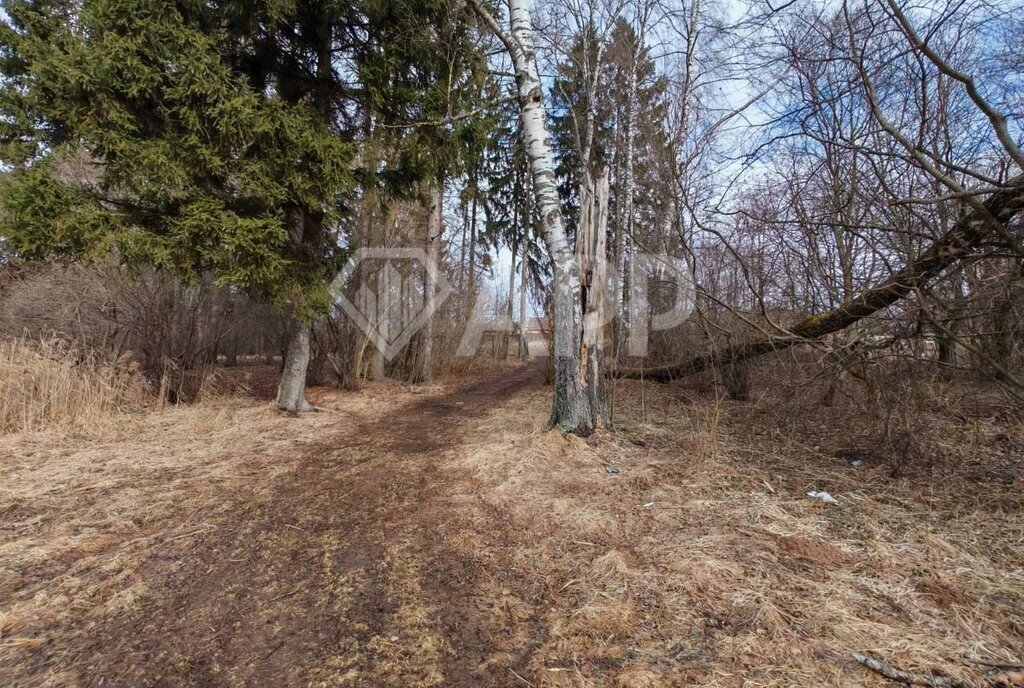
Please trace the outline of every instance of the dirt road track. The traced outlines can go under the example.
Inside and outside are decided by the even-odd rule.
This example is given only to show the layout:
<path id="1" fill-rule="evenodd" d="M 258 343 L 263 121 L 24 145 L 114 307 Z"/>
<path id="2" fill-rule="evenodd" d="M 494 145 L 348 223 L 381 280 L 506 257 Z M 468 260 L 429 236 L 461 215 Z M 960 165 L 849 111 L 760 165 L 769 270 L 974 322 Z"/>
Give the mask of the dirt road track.
<path id="1" fill-rule="evenodd" d="M 445 543 L 464 525 L 449 496 L 473 490 L 472 481 L 445 463 L 476 419 L 524 387 L 538 383 L 543 370 L 530 366 L 482 379 L 441 396 L 429 396 L 350 426 L 342 417 L 333 436 L 310 438 L 296 471 L 275 484 L 239 497 L 230 522 L 183 550 L 154 553 L 146 586 L 158 593 L 144 611 L 97 630 L 81 650 L 78 670 L 83 686 L 249 686 L 364 685 L 369 686 L 484 685 L 475 669 L 489 653 L 490 630 L 473 619 L 473 563 L 450 553 Z"/>
<path id="2" fill-rule="evenodd" d="M 357 394 L 316 387 L 310 396 L 326 412 L 293 417 L 276 412 L 269 400 L 216 399 L 127 418 L 117 433 L 91 438 L 47 434 L 0 437 L 0 467 L 0 688 L 187 687 L 263 688 L 590 687 L 880 686 L 882 680 L 849 657 L 865 647 L 899 667 L 932 668 L 980 684 L 978 667 L 955 660 L 970 647 L 1013 661 L 1022 655 L 1021 508 L 1019 484 L 975 473 L 1006 442 L 1005 427 L 946 427 L 948 446 L 971 448 L 976 459 L 948 464 L 948 479 L 920 472 L 896 482 L 883 464 L 853 467 L 774 433 L 761 435 L 757 405 L 720 406 L 673 387 L 624 382 L 617 390 L 618 430 L 584 439 L 543 430 L 551 397 L 540 368 L 511 369 L 411 389 L 390 383 L 371 384 Z M 835 507 L 805 497 L 811 489 L 825 489 L 845 502 Z"/>

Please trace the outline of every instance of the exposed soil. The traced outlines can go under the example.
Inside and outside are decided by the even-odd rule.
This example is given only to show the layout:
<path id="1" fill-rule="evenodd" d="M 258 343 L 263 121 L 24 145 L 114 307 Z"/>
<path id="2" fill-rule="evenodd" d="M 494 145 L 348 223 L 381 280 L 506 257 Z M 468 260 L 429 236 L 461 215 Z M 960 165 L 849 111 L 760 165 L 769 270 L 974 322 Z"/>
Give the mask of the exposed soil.
<path id="1" fill-rule="evenodd" d="M 1019 476 L 966 489 L 894 480 L 883 465 L 853 469 L 776 437 L 754 445 L 741 432 L 743 407 L 709 409 L 707 400 L 691 403 L 671 388 L 626 383 L 617 390 L 619 430 L 584 440 L 543 432 L 549 393 L 539 366 L 526 366 L 416 389 L 381 384 L 356 393 L 318 388 L 311 397 L 325 412 L 291 418 L 258 401 L 224 402 L 153 414 L 113 441 L 27 436 L 0 443 L 9 485 L 0 499 L 0 686 L 439 686 L 884 685 L 849 658 L 851 650 L 873 652 L 902 667 L 979 678 L 983 668 L 962 663 L 963 653 L 1010 661 L 1024 653 L 1024 533 Z M 833 507 L 806 497 L 811 489 L 828 489 L 840 499 Z M 990 445 L 1006 442 L 1005 429 L 992 429 Z M 53 487 L 38 495 L 30 490 L 44 481 Z"/>
<path id="2" fill-rule="evenodd" d="M 466 527 L 449 496 L 472 489 L 464 473 L 445 463 L 473 421 L 538 377 L 537 367 L 526 367 L 511 374 L 493 375 L 438 396 L 432 395 L 349 425 L 341 418 L 334 433 L 313 438 L 304 448 L 295 472 L 255 496 L 233 500 L 228 524 L 189 547 L 185 559 L 171 549 L 150 557 L 146 586 L 167 592 L 160 605 L 97 632 L 79 656 L 91 658 L 80 675 L 83 685 L 252 686 L 333 685 L 346 677 L 364 685 L 478 685 L 473 670 L 491 651 L 487 641 L 501 630 L 475 627 L 463 621 L 474 616 L 468 598 L 474 587 L 473 563 L 453 554 L 445 544 L 447 536 Z M 319 402 L 330 409 L 330 395 Z"/>

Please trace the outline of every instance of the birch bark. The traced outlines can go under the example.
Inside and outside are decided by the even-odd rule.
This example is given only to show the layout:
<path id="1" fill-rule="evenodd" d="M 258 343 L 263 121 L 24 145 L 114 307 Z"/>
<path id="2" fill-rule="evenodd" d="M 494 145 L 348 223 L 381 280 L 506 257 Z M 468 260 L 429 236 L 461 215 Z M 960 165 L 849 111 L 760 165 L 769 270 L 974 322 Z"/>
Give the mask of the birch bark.
<path id="1" fill-rule="evenodd" d="M 542 85 L 538 73 L 529 0 L 509 0 L 510 30 L 504 31 L 479 0 L 470 0 L 474 9 L 503 43 L 510 54 L 514 66 L 522 129 L 545 245 L 553 267 L 553 317 L 554 397 L 550 425 L 567 432 L 587 434 L 603 421 L 603 412 L 592 407 L 589 391 L 591 377 L 596 385 L 603 384 L 603 371 L 594 369 L 581 354 L 583 347 L 583 310 L 581 296 L 581 273 L 568 239 L 559 201 L 553 154 L 550 147 Z"/>

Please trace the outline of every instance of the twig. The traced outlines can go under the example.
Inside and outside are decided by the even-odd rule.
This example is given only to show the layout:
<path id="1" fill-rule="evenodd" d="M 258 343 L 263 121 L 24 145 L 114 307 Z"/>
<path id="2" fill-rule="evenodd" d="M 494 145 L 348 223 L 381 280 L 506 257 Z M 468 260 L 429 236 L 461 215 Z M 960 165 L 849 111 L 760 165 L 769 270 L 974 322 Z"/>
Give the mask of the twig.
<path id="1" fill-rule="evenodd" d="M 517 678 L 521 681 L 527 685 L 532 687 L 533 685 L 532 683 L 518 674 L 515 670 L 508 666 L 510 672 Z"/>
<path id="2" fill-rule="evenodd" d="M 296 589 L 283 593 L 269 600 L 268 604 L 294 595 L 298 593 L 302 588 L 296 588 Z"/>
<path id="3" fill-rule="evenodd" d="M 285 641 L 282 640 L 269 651 L 265 655 L 263 659 L 266 660 L 284 645 Z"/>
<path id="4" fill-rule="evenodd" d="M 1001 662 L 982 659 L 974 656 L 964 655 L 964 660 L 971 663 L 994 668 L 1010 670 L 1019 670 L 1024 669 L 1024 663 Z"/>
<path id="5" fill-rule="evenodd" d="M 914 674 L 898 669 L 885 662 L 854 651 L 852 655 L 855 660 L 869 669 L 889 679 L 910 685 L 927 686 L 934 688 L 971 688 L 970 684 L 951 677 L 930 675 Z"/>
<path id="6" fill-rule="evenodd" d="M 174 541 L 209 532 L 217 529 L 215 525 L 210 527 L 201 528 L 191 532 L 166 539 L 150 547 L 151 550 Z"/>

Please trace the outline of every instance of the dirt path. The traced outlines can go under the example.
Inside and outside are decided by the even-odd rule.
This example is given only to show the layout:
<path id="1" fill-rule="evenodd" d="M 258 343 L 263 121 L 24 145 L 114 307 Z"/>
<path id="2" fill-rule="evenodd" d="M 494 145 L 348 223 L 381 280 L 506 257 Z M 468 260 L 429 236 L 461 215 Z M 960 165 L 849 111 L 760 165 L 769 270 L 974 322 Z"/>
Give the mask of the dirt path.
<path id="1" fill-rule="evenodd" d="M 481 685 L 473 670 L 489 653 L 489 631 L 472 620 L 473 565 L 445 547 L 463 525 L 451 497 L 474 489 L 469 478 L 446 464 L 464 433 L 473 433 L 473 421 L 537 380 L 542 371 L 533 366 L 486 378 L 442 396 L 429 396 L 352 427 L 340 418 L 337 433 L 306 445 L 297 470 L 285 479 L 237 499 L 229 522 L 183 552 L 170 549 L 151 556 L 147 588 L 164 592 L 141 612 L 95 632 L 79 654 L 78 672 L 83 686 L 252 686 L 361 685 L 374 686 Z"/>
<path id="2" fill-rule="evenodd" d="M 879 686 L 883 681 L 850 659 L 852 651 L 869 651 L 901 667 L 978 679 L 979 668 L 956 659 L 967 651 L 1015 662 L 1022 654 L 1024 510 L 1019 483 L 974 482 L 972 462 L 944 481 L 921 476 L 895 482 L 884 465 L 853 466 L 774 435 L 759 436 L 753 409 L 686 400 L 681 389 L 622 383 L 616 396 L 618 431 L 585 439 L 541 431 L 551 402 L 539 368 L 523 368 L 412 390 L 391 384 L 369 385 L 357 394 L 317 388 L 313 397 L 327 412 L 294 418 L 276 413 L 269 402 L 218 400 L 128 418 L 115 435 L 84 439 L 64 434 L 0 436 L 0 688 L 168 687 L 375 688 L 443 686 L 568 688 L 693 686 Z M 995 425 L 986 439 L 965 427 L 956 442 L 990 453 L 1007 443 Z M 840 505 L 827 505 L 806 496 L 819 488 L 839 497 Z"/>

